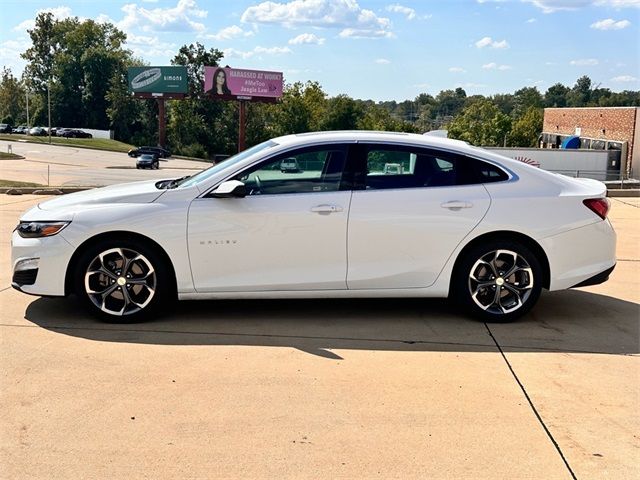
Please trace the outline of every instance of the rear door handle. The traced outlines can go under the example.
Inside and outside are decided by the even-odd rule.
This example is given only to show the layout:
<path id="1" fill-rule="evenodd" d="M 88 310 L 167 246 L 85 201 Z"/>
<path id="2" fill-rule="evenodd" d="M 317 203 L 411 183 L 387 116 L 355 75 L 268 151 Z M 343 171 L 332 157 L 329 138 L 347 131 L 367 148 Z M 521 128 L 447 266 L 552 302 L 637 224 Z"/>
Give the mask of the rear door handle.
<path id="1" fill-rule="evenodd" d="M 323 205 L 318 205 L 311 208 L 311 212 L 318 213 L 327 213 L 342 212 L 343 210 L 344 209 L 340 206 L 327 204 L 321 204 Z"/>
<path id="2" fill-rule="evenodd" d="M 452 210 L 459 210 L 465 208 L 470 208 L 474 206 L 471 202 L 461 201 L 455 200 L 457 201 L 449 201 L 441 204 L 441 208 L 446 208 Z"/>

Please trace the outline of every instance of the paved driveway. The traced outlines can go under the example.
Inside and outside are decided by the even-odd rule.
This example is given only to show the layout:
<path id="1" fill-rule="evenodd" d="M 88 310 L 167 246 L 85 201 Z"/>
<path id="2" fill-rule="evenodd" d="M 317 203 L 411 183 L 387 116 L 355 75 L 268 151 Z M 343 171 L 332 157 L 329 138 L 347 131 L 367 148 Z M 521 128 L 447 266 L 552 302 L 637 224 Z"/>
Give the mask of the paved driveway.
<path id="1" fill-rule="evenodd" d="M 25 156 L 24 160 L 0 160 L 0 179 L 29 182 L 54 186 L 101 186 L 141 180 L 172 178 L 194 174 L 211 165 L 205 162 L 187 160 L 172 158 L 160 160 L 160 170 L 145 169 L 140 171 L 135 168 L 136 160 L 123 153 L 53 145 L 0 141 L 0 151 L 7 152 L 7 145 L 11 144 L 13 153 Z"/>
<path id="2" fill-rule="evenodd" d="M 34 198 L 0 196 L 0 367 L 0 478 L 384 478 L 635 479 L 640 477 L 639 260 L 640 218 L 637 200 L 614 201 L 611 216 L 619 235 L 618 266 L 610 281 L 601 286 L 559 293 L 544 293 L 535 311 L 514 325 L 487 325 L 466 319 L 452 311 L 444 300 L 250 301 L 182 302 L 177 310 L 151 323 L 121 326 L 98 323 L 77 309 L 73 299 L 38 299 L 9 289 L 8 235 L 21 211 L 34 203 Z"/>

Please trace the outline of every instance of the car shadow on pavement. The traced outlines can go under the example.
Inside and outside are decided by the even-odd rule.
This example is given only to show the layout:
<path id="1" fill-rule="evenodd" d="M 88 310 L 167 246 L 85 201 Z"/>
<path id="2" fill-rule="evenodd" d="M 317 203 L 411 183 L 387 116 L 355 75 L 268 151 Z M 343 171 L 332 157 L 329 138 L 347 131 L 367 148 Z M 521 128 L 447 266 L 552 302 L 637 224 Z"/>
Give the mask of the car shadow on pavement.
<path id="1" fill-rule="evenodd" d="M 583 291 L 545 292 L 533 312 L 512 324 L 483 324 L 460 315 L 446 300 L 430 299 L 254 300 L 192 301 L 179 302 L 171 311 L 149 322 L 133 324 L 111 324 L 99 322 L 79 307 L 75 297 L 63 299 L 47 298 L 36 299 L 27 308 L 24 318 L 43 328 L 61 334 L 98 341 L 142 344 L 227 346 L 232 345 L 290 347 L 331 359 L 342 359 L 335 351 L 346 350 L 383 350 L 456 352 L 460 351 L 497 352 L 496 341 L 504 352 L 561 352 L 617 354 L 640 354 L 640 305 L 615 298 Z"/>

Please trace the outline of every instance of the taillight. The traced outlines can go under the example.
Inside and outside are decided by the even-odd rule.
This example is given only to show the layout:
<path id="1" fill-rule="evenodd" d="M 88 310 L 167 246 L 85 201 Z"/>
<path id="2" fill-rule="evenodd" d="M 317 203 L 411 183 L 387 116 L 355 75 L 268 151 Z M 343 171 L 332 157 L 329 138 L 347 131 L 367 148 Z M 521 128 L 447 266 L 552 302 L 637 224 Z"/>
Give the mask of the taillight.
<path id="1" fill-rule="evenodd" d="M 610 201 L 606 198 L 599 198 L 595 199 L 587 199 L 583 200 L 584 205 L 604 220 L 607 216 L 608 212 L 610 208 Z"/>

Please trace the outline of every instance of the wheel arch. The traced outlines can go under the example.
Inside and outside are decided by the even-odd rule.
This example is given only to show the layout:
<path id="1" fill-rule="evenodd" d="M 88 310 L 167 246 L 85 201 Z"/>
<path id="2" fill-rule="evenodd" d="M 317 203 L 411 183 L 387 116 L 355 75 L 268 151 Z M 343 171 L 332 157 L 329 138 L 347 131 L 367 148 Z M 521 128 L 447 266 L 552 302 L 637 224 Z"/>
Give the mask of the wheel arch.
<path id="1" fill-rule="evenodd" d="M 474 238 L 464 246 L 457 256 L 452 271 L 450 282 L 449 291 L 452 291 L 452 284 L 456 276 L 456 271 L 460 268 L 460 264 L 468 251 L 474 248 L 478 245 L 494 241 L 512 241 L 520 243 L 530 250 L 536 257 L 540 263 L 543 275 L 543 287 L 549 290 L 551 276 L 549 260 L 546 253 L 539 243 L 532 238 L 524 234 L 513 231 L 496 231 L 486 233 Z"/>
<path id="2" fill-rule="evenodd" d="M 119 239 L 130 241 L 138 241 L 151 248 L 162 257 L 169 272 L 170 289 L 177 297 L 177 282 L 175 270 L 173 263 L 163 247 L 152 239 L 139 233 L 127 231 L 111 231 L 96 235 L 84 241 L 74 252 L 67 266 L 65 274 L 65 296 L 74 293 L 74 284 L 73 273 L 76 269 L 79 261 L 85 251 L 97 243 L 104 240 L 115 241 Z"/>

